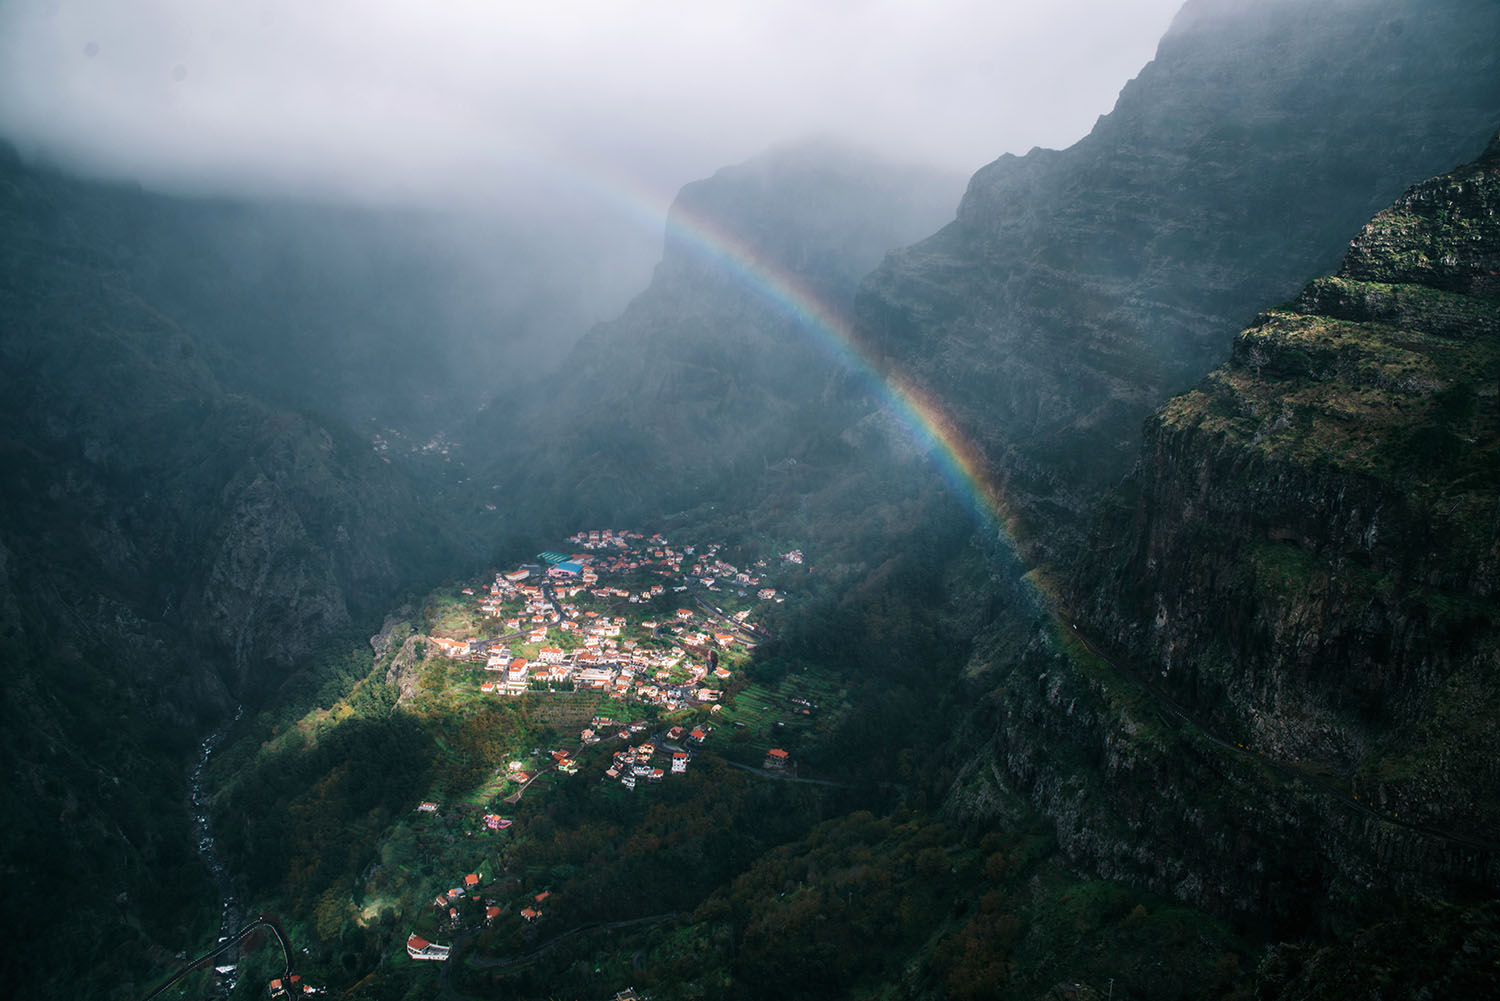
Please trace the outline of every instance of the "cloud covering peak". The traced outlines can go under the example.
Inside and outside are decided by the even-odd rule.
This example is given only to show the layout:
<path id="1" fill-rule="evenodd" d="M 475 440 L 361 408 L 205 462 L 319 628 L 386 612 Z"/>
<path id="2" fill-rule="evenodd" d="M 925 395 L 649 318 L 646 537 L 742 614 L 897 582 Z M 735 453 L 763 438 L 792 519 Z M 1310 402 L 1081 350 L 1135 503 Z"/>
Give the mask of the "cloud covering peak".
<path id="1" fill-rule="evenodd" d="M 572 173 L 649 190 L 665 202 L 680 184 L 791 136 L 829 133 L 902 158 L 969 172 L 1003 152 L 1076 141 L 1152 54 L 1178 0 L 1056 0 L 1051 5 L 993 0 L 836 0 L 814 4 L 784 0 L 567 0 L 548 4 L 477 0 L 416 4 L 403 0 L 11 0 L 0 8 L 0 133 L 22 147 L 91 174 L 134 178 L 154 188 L 416 200 L 526 186 L 526 178 Z"/>

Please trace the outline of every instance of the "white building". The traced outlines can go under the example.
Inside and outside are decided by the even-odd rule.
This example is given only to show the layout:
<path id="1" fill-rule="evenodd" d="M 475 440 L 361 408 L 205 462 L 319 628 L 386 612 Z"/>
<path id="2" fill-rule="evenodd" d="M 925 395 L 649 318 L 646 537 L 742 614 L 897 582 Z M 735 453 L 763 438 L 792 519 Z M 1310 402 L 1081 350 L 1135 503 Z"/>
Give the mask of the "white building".
<path id="1" fill-rule="evenodd" d="M 447 961 L 452 946 L 435 944 L 427 941 L 414 933 L 409 936 L 406 947 L 408 955 L 415 960 Z"/>

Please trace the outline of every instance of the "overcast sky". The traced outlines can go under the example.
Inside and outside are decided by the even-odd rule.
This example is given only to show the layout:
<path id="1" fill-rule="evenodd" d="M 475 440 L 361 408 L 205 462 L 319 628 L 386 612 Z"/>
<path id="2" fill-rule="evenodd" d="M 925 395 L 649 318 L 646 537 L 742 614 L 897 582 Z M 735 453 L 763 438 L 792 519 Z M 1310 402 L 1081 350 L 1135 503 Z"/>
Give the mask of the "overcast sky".
<path id="1" fill-rule="evenodd" d="M 1120 87 L 1150 59 L 1180 0 L 510 0 L 0 0 L 0 132 L 17 144 L 91 173 L 132 178 L 152 188 L 225 192 L 345 194 L 357 198 L 431 199 L 524 183 L 527 172 L 553 175 L 583 188 L 629 190 L 666 202 L 681 184 L 758 153 L 772 143 L 811 134 L 833 134 L 896 156 L 970 172 L 1002 153 L 1074 143 L 1112 106 Z"/>

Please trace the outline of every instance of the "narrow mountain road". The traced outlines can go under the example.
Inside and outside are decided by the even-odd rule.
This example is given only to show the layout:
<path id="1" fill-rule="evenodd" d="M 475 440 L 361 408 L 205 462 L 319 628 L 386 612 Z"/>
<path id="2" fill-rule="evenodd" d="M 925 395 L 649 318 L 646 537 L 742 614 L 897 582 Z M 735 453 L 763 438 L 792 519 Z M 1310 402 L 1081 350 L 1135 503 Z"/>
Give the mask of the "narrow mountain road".
<path id="1" fill-rule="evenodd" d="M 1087 651 L 1102 661 L 1118 674 L 1142 686 L 1160 708 L 1212 743 L 1234 754 L 1254 760 L 1286 777 L 1305 782 L 1349 809 L 1373 819 L 1465 847 L 1492 853 L 1500 853 L 1500 844 L 1456 832 L 1402 819 L 1395 815 L 1382 812 L 1338 787 L 1328 780 L 1290 762 L 1274 758 L 1220 736 L 1161 691 L 1146 677 L 1128 668 L 1105 651 L 1080 628 L 1078 622 L 1059 610 L 1054 610 L 1054 618 L 1069 629 Z"/>
<path id="2" fill-rule="evenodd" d="M 206 965 L 221 956 L 234 950 L 248 937 L 259 929 L 266 928 L 272 932 L 282 950 L 283 966 L 283 979 L 289 978 L 292 971 L 292 948 L 286 935 L 276 918 L 262 914 L 234 934 L 221 941 L 214 949 L 190 961 L 168 980 L 145 997 L 142 1001 L 152 1001 L 173 986 L 187 974 Z"/>
<path id="3" fill-rule="evenodd" d="M 673 911 L 643 917 L 612 922 L 580 925 L 561 933 L 523 953 L 506 957 L 468 956 L 463 961 L 469 966 L 481 969 L 494 969 L 515 966 L 529 961 L 542 953 L 563 942 L 592 931 L 612 931 L 645 924 L 658 923 L 684 916 L 683 912 Z"/>
<path id="4" fill-rule="evenodd" d="M 559 944 L 591 931 L 609 931 L 681 918 L 684 912 L 673 911 L 638 918 L 606 923 L 594 923 L 577 926 L 554 937 L 524 953 L 506 957 L 466 956 L 462 961 L 469 967 L 479 969 L 502 969 L 523 964 Z M 444 1001 L 473 1001 L 468 997 L 456 991 L 450 983 L 450 972 L 455 959 L 451 959 L 441 964 L 439 976 L 439 989 Z M 471 937 L 471 933 L 464 933 L 455 940 L 450 956 L 456 956 L 460 948 Z"/>
<path id="5" fill-rule="evenodd" d="M 753 643 L 759 640 L 768 640 L 772 638 L 768 633 L 751 627 L 734 619 L 717 606 L 708 601 L 699 591 L 699 586 L 693 578 L 683 577 L 684 583 L 687 587 L 689 596 L 712 617 L 725 626 L 743 643 Z"/>
<path id="6" fill-rule="evenodd" d="M 802 778 L 742 764 L 725 759 L 721 759 L 723 763 L 733 768 L 770 780 L 793 783 L 818 785 L 828 787 L 851 789 L 860 787 L 855 785 L 827 780 L 807 778 Z"/>
<path id="7" fill-rule="evenodd" d="M 874 789 L 894 791 L 904 801 L 909 793 L 908 787 L 899 783 L 883 782 L 853 784 L 819 779 L 796 777 L 765 769 L 761 769 L 720 758 L 723 764 L 768 780 L 845 789 Z"/>

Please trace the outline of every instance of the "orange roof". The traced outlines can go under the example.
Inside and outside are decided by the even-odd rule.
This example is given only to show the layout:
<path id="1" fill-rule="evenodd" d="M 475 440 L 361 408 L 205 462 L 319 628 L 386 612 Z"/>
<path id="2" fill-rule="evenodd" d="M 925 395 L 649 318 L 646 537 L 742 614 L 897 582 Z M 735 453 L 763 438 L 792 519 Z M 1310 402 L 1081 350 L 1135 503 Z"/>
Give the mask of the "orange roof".
<path id="1" fill-rule="evenodd" d="M 773 748 L 768 751 L 768 756 L 779 758 L 786 758 L 789 756 L 787 751 L 777 748 Z"/>
<path id="2" fill-rule="evenodd" d="M 409 937 L 407 945 L 409 949 L 413 949 L 419 951 L 427 948 L 431 943 L 414 933 Z"/>
<path id="3" fill-rule="evenodd" d="M 465 876 L 465 885 L 472 886 L 479 884 L 479 875 L 471 873 Z"/>

